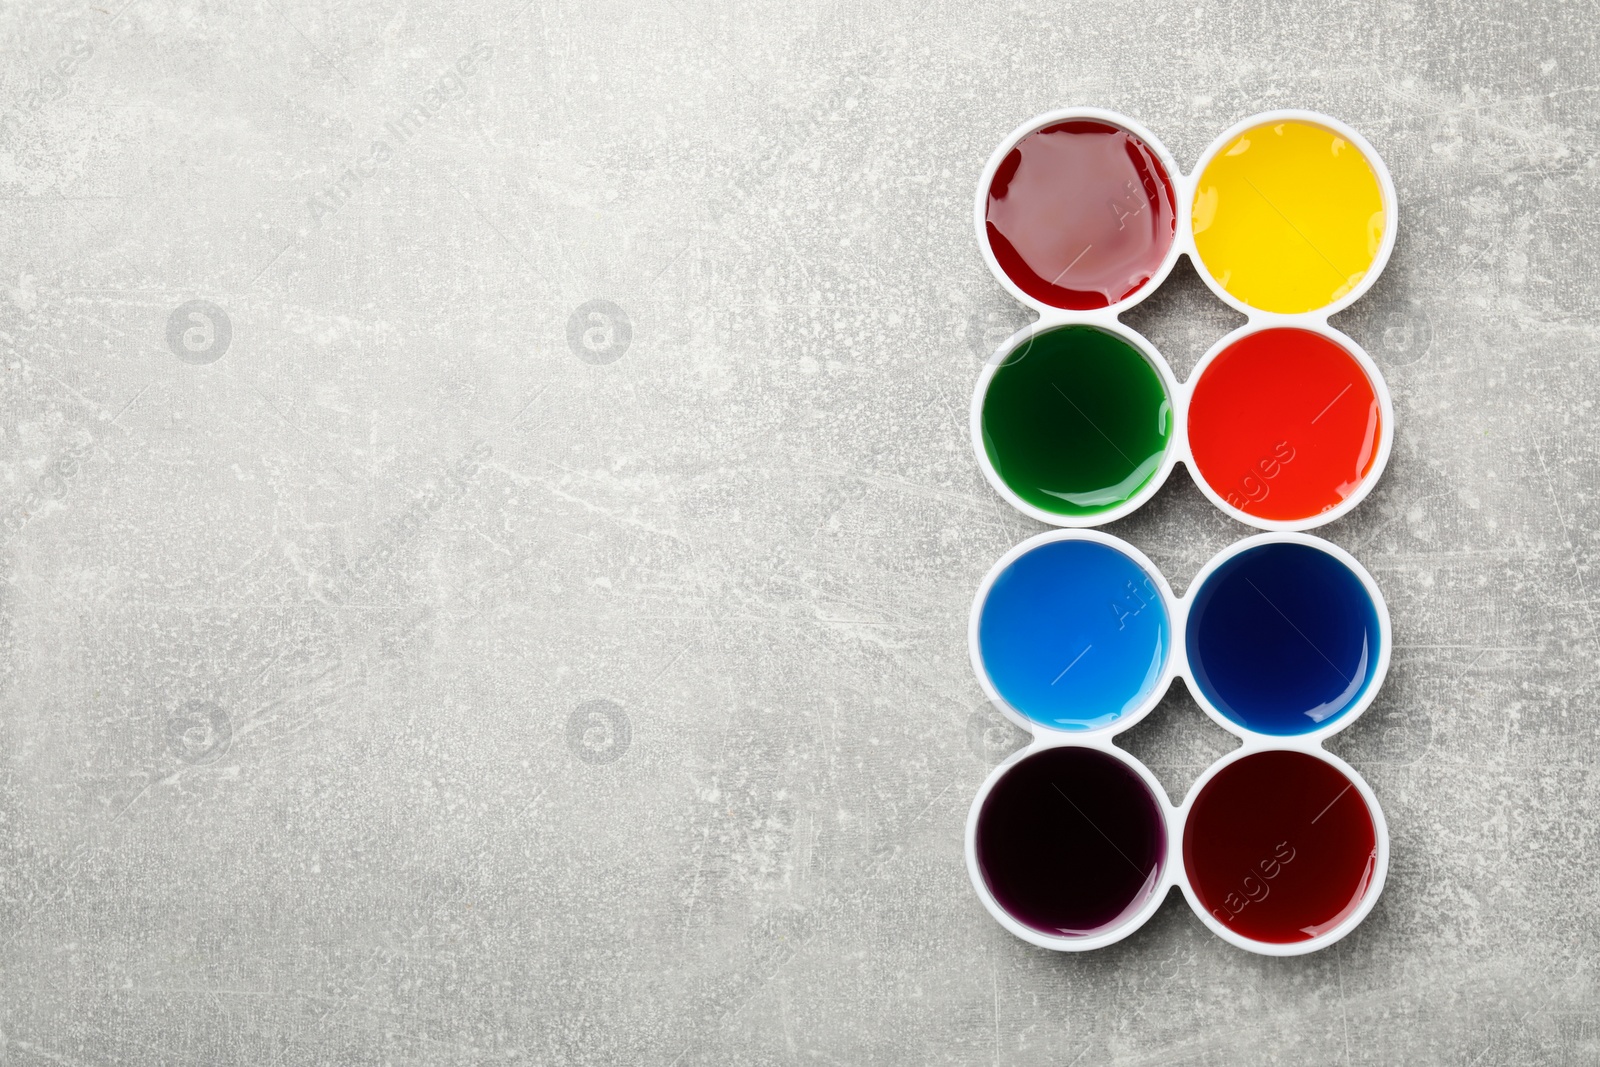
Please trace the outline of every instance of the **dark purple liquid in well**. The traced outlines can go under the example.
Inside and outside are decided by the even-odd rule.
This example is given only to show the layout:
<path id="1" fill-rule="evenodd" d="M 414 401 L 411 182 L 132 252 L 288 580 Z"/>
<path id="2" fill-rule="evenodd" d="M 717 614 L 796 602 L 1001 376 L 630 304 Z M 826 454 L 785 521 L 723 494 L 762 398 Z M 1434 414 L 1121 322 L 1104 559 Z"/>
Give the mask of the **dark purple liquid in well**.
<path id="1" fill-rule="evenodd" d="M 1156 797 L 1135 772 L 1116 758 L 1086 747 L 1061 747 L 1044 750 L 1017 763 L 993 786 L 980 811 L 976 831 L 976 849 L 980 872 L 990 892 L 1002 908 L 1021 923 L 1052 936 L 1088 936 L 1114 927 L 1133 915 L 1147 901 L 1159 881 L 1166 848 L 1165 822 Z"/>
<path id="2" fill-rule="evenodd" d="M 1044 127 L 1020 140 L 999 167 L 988 191 L 986 230 L 993 253 L 1004 273 L 1029 296 L 1053 307 L 1080 310 L 1104 308 L 1137 293 L 1160 267 L 1175 240 L 1176 216 L 1174 193 L 1169 176 L 1156 154 L 1140 139 L 1125 129 L 1099 121 L 1075 120 Z"/>

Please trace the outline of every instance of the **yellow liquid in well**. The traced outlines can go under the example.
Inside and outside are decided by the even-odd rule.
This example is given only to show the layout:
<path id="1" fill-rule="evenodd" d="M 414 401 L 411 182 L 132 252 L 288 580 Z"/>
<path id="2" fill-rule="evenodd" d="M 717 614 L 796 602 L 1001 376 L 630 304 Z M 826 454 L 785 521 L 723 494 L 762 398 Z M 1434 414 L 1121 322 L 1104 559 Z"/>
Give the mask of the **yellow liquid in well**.
<path id="1" fill-rule="evenodd" d="M 1357 147 L 1330 129 L 1304 122 L 1288 121 L 1253 127 L 1234 139 L 1213 158 L 1198 179 L 1192 214 L 1197 253 L 1224 290 L 1254 308 L 1276 313 L 1300 313 L 1326 307 L 1358 285 L 1373 265 L 1384 234 L 1385 216 L 1379 183 L 1373 168 Z"/>

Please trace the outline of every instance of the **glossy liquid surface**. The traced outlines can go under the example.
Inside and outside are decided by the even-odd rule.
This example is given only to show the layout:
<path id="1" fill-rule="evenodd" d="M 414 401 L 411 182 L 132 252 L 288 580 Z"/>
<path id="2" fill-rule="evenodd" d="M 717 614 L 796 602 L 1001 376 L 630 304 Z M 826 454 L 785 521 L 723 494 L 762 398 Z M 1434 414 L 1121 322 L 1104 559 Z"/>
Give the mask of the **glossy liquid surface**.
<path id="1" fill-rule="evenodd" d="M 1376 259 L 1386 224 L 1378 175 L 1356 146 L 1324 126 L 1287 120 L 1255 127 L 1236 137 L 1213 158 L 1198 179 L 1191 218 L 1198 254 L 1222 288 L 1249 306 L 1272 312 L 1299 313 L 1325 307 L 1360 283 Z"/>
<path id="2" fill-rule="evenodd" d="M 1308 940 L 1335 927 L 1360 906 L 1377 871 L 1376 825 L 1362 795 L 1342 770 L 1304 753 L 1269 751 L 1247 756 L 1221 770 L 1197 795 L 1184 828 L 1183 850 L 1185 869 L 1200 904 L 1227 928 L 1256 941 L 1281 944 Z"/>
<path id="3" fill-rule="evenodd" d="M 1006 485 L 1025 501 L 1045 511 L 1064 516 L 1098 515 L 1133 497 L 1160 468 L 1171 433 L 1171 406 L 1159 375 L 1139 351 L 1117 335 L 1093 326 L 1073 325 L 1040 332 L 1011 353 L 993 375 L 982 402 L 981 425 L 986 455 Z"/>
<path id="4" fill-rule="evenodd" d="M 1137 563 L 1112 547 L 1091 541 L 1065 540 L 1044 543 L 1021 555 L 996 577 L 979 612 L 979 649 L 985 671 L 998 692 L 1014 708 L 1034 721 L 1056 729 L 1079 730 L 1110 725 L 1150 694 L 1165 667 L 1171 644 L 1170 624 L 1164 603 L 1153 580 Z"/>
<path id="5" fill-rule="evenodd" d="M 1290 543 L 1269 543 L 1243 551 L 1208 576 L 1195 594 L 1190 611 L 1186 640 L 1191 670 L 1200 689 L 1225 716 L 1255 732 L 1273 735 L 1293 735 L 1313 731 L 1346 711 L 1365 692 L 1376 670 L 1381 632 L 1375 608 L 1359 578 L 1339 559 L 1312 546 Z"/>
<path id="6" fill-rule="evenodd" d="M 1143 287 L 1160 267 L 1175 239 L 1175 197 L 1169 176 L 1154 152 L 1130 131 L 1101 122 L 1077 120 L 1047 126 L 1023 138 L 1000 165 L 988 191 L 986 230 L 991 248 L 1004 273 L 1028 295 L 1050 306 L 1080 310 L 1101 308 L 1123 300 Z"/>
<path id="7" fill-rule="evenodd" d="M 1340 504 L 1361 485 L 1373 467 L 1381 432 L 1379 401 L 1372 382 L 1356 359 L 1336 342 L 1320 334 L 1293 328 L 1274 328 L 1247 335 L 1223 350 L 1207 365 L 1191 396 L 1187 432 L 1197 471 L 1218 494 L 1243 512 L 1266 519 L 1288 521 L 1309 519 Z"/>
<path id="8" fill-rule="evenodd" d="M 1024 925 L 1054 936 L 1088 936 L 1117 926 L 1143 907 L 1160 880 L 1166 846 L 1166 829 L 1159 803 L 1139 775 L 1116 758 L 1091 749 L 1069 747 L 1044 750 L 1020 761 L 1001 778 L 985 800 L 976 826 L 976 852 L 983 881 L 1002 908 Z"/>

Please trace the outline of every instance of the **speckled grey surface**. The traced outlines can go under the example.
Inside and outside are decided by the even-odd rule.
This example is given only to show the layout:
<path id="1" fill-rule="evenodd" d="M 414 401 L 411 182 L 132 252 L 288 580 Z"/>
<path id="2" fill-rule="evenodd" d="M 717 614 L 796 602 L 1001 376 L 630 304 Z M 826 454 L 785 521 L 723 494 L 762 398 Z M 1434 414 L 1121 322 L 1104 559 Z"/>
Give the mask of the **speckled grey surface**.
<path id="1" fill-rule="evenodd" d="M 991 4 L 381 3 L 48 1 L 0 11 L 0 340 L 0 1033 L 5 1064 L 714 1064 L 1595 1063 L 1600 1057 L 1597 645 L 1600 449 L 1596 447 L 1600 57 L 1591 4 Z M 1302 105 L 1349 120 L 1385 154 L 1403 202 L 1398 248 L 1378 288 L 1335 321 L 1373 352 L 1395 393 L 1395 457 L 1374 496 L 1325 532 L 1375 573 L 1393 611 L 1398 653 L 1380 703 L 1333 744 L 1377 789 L 1393 829 L 1394 863 L 1384 898 L 1357 933 L 1318 956 L 1273 961 L 1222 944 L 1175 898 L 1130 941 L 1078 958 L 1028 948 L 987 917 L 966 882 L 960 831 L 975 786 L 1019 737 L 982 706 L 963 645 L 970 594 L 991 561 L 1036 529 L 985 486 L 966 442 L 966 404 L 982 356 L 1024 316 L 984 271 L 970 232 L 971 185 L 995 143 L 1029 114 L 1080 102 L 1138 116 L 1189 166 L 1214 134 L 1249 112 Z M 1134 518 L 1114 524 L 1183 587 L 1203 560 L 1244 534 L 1180 475 Z M 1180 689 L 1125 739 L 1177 796 L 1231 744 Z M 1131 316 L 1183 374 L 1235 320 L 1185 265 Z"/>

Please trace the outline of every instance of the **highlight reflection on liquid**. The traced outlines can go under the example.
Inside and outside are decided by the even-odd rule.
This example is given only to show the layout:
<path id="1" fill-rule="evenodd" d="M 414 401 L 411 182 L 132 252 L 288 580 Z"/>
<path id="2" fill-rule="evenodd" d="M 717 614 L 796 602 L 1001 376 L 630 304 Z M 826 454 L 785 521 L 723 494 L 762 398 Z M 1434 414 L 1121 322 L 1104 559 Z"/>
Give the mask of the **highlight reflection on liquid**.
<path id="1" fill-rule="evenodd" d="M 998 168 L 987 195 L 986 231 L 991 250 L 1004 273 L 1029 296 L 1053 307 L 1086 310 L 1105 307 L 1131 296 L 1145 285 L 1160 267 L 1175 240 L 1176 212 L 1172 183 L 1157 155 L 1139 138 L 1125 129 L 1099 121 L 1075 120 L 1045 127 L 1021 139 Z"/>

